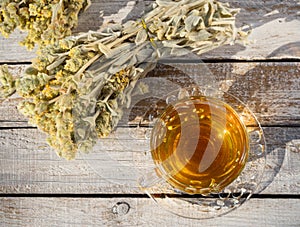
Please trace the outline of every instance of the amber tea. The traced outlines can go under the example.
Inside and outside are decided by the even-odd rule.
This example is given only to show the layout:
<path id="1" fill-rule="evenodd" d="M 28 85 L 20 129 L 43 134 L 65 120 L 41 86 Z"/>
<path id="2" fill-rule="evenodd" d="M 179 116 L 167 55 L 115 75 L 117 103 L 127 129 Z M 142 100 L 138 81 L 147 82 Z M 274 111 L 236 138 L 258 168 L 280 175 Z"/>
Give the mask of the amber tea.
<path id="1" fill-rule="evenodd" d="M 238 177 L 246 162 L 248 155 L 249 145 L 247 132 L 243 123 L 234 109 L 227 104 L 217 99 L 201 96 L 193 96 L 181 100 L 173 104 L 168 106 L 153 129 L 151 139 L 151 150 L 153 159 L 157 166 L 158 174 L 162 176 L 165 180 L 175 188 L 181 191 L 191 194 L 204 194 L 212 192 L 218 192 Z"/>

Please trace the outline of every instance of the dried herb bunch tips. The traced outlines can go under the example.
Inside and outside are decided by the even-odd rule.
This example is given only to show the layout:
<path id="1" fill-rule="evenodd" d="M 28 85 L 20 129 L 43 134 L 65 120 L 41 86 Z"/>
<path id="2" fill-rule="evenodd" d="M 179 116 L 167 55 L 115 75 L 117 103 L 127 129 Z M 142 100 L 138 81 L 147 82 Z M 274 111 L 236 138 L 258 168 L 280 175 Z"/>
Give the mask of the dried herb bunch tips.
<path id="1" fill-rule="evenodd" d="M 244 40 L 248 34 L 240 29 L 237 29 L 235 25 L 235 17 L 239 10 L 230 8 L 228 4 L 212 0 L 196 0 L 198 1 L 188 0 L 175 1 L 169 0 L 157 0 L 152 11 L 145 15 L 144 19 L 148 32 L 154 35 L 154 39 L 162 41 L 162 46 L 165 47 L 170 48 L 168 54 L 174 55 L 179 55 L 187 53 L 187 51 L 192 51 L 198 54 L 201 54 L 226 44 L 232 44 L 237 40 Z"/>
<path id="2" fill-rule="evenodd" d="M 2 65 L 4 66 L 0 67 L 0 98 L 6 98 L 13 94 L 15 91 L 15 80 L 11 73 L 9 71 L 7 65 Z"/>
<path id="3" fill-rule="evenodd" d="M 108 135 L 116 126 L 122 115 L 122 108 L 130 103 L 131 93 L 138 79 L 146 75 L 160 56 L 182 55 L 191 51 L 200 54 L 225 44 L 231 44 L 238 39 L 242 39 L 246 34 L 235 27 L 235 15 L 238 11 L 225 4 L 210 0 L 183 0 L 179 1 L 163 0 L 157 0 L 153 5 L 152 9 L 145 13 L 142 19 L 135 21 L 129 21 L 122 25 L 113 24 L 103 28 L 96 32 L 91 31 L 74 36 L 70 36 L 50 45 L 41 48 L 33 64 L 16 83 L 18 93 L 26 99 L 20 104 L 19 109 L 29 118 L 31 123 L 35 124 L 49 135 L 48 140 L 49 144 L 54 147 L 59 155 L 67 159 L 74 158 L 77 150 L 88 151 L 92 148 L 97 139 Z"/>
<path id="4" fill-rule="evenodd" d="M 78 17 L 79 12 L 85 9 L 90 4 L 89 0 L 4 0 L 1 2 L 0 17 L 0 30 L 3 36 L 7 37 L 17 28 L 28 32 L 27 37 L 20 43 L 30 49 L 32 49 L 36 43 L 38 44 L 45 45 L 49 43 L 52 43 L 57 40 L 71 34 L 71 29 L 77 25 Z"/>

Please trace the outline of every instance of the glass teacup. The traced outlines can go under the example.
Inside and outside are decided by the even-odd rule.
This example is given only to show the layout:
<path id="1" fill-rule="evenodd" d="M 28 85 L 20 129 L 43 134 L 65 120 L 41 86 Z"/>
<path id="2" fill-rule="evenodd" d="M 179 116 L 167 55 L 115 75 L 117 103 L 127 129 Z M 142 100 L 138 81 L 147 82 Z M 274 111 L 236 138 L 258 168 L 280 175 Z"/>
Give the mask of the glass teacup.
<path id="1" fill-rule="evenodd" d="M 179 215 L 191 218 L 207 218 L 216 216 L 226 213 L 240 205 L 252 195 L 260 182 L 263 173 L 265 160 L 265 142 L 262 128 L 254 115 L 242 102 L 232 95 L 212 88 L 203 89 L 197 86 L 182 88 L 169 94 L 166 99 L 167 106 L 155 122 L 151 134 L 150 143 L 151 157 L 154 163 L 140 179 L 139 184 L 143 191 L 160 204 L 169 210 Z"/>
<path id="2" fill-rule="evenodd" d="M 244 167 L 247 160 L 249 148 L 249 141 L 247 132 L 244 124 L 234 109 L 223 101 L 211 97 L 199 96 L 189 96 L 168 105 L 168 106 L 154 126 L 150 141 L 152 157 L 157 167 L 157 173 L 176 189 L 189 194 L 206 194 L 212 192 L 219 192 L 226 186 L 236 179 Z"/>

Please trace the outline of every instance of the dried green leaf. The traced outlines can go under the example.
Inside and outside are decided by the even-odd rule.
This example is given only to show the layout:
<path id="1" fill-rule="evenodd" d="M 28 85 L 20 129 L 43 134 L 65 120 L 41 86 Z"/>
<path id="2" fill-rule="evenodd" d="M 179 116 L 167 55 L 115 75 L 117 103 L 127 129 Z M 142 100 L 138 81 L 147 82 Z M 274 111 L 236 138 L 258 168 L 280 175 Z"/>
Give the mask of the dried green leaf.
<path id="1" fill-rule="evenodd" d="M 142 44 L 142 43 L 147 41 L 148 37 L 148 35 L 145 29 L 143 29 L 139 31 L 136 36 L 135 40 L 135 44 L 137 45 Z"/>
<path id="2" fill-rule="evenodd" d="M 197 26 L 201 19 L 201 17 L 199 15 L 199 11 L 195 10 L 193 10 L 190 14 L 185 20 L 184 23 L 185 21 L 185 27 L 186 31 L 191 32 L 193 28 L 194 29 Z"/>
<path id="3" fill-rule="evenodd" d="M 103 44 L 104 43 L 99 42 L 98 45 L 99 50 L 104 54 L 107 58 L 112 55 L 111 50 L 110 48 Z"/>
<path id="4" fill-rule="evenodd" d="M 198 32 L 191 32 L 188 37 L 189 39 L 190 40 L 196 42 L 208 40 L 212 35 L 211 33 L 205 30 L 201 30 Z"/>

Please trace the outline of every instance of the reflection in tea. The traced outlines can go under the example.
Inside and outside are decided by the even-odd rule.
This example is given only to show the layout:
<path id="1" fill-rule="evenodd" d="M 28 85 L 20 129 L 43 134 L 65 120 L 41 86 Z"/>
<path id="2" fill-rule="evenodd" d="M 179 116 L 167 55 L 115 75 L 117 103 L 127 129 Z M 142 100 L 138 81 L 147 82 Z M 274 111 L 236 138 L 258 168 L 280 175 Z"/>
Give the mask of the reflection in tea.
<path id="1" fill-rule="evenodd" d="M 180 100 L 176 103 L 169 105 L 153 128 L 151 140 L 151 148 L 152 156 L 158 168 L 157 168 L 160 175 L 165 178 L 167 182 L 180 191 L 192 194 L 205 194 L 211 192 L 218 192 L 238 177 L 246 162 L 248 155 L 249 145 L 247 132 L 237 113 L 227 104 L 217 99 L 201 96 L 194 96 Z"/>

